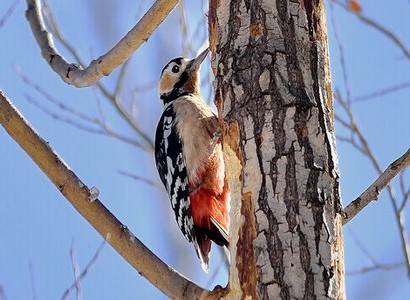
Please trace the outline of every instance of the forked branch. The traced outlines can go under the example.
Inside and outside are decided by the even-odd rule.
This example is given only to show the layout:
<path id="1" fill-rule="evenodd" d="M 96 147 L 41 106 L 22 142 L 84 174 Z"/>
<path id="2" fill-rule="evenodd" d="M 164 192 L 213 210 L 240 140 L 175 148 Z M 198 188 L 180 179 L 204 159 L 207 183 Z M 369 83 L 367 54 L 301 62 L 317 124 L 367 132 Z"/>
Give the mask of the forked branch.
<path id="1" fill-rule="evenodd" d="M 68 167 L 48 144 L 34 130 L 31 126 L 8 100 L 0 90 L 0 123 L 8 133 L 23 149 L 33 160 L 74 207 L 122 257 L 142 275 L 165 294 L 174 299 L 198 299 L 202 297 L 207 300 L 216 296 L 185 278 L 165 264 L 131 233 L 129 229 L 124 225 L 98 200 L 90 201 L 92 196 L 90 190 Z"/>
<path id="2" fill-rule="evenodd" d="M 40 0 L 27 0 L 26 18 L 30 24 L 33 33 L 40 48 L 43 57 L 57 74 L 67 83 L 79 87 L 89 86 L 95 83 L 101 78 L 108 75 L 117 67 L 126 61 L 139 47 L 143 42 L 147 41 L 153 32 L 159 25 L 169 14 L 179 1 L 177 0 L 157 0 L 135 26 L 107 53 L 94 60 L 84 69 L 74 64 L 68 63 L 58 52 L 54 45 L 52 35 L 46 30 L 41 10 Z"/>
<path id="3" fill-rule="evenodd" d="M 389 165 L 389 167 L 367 188 L 358 198 L 353 201 L 344 209 L 343 224 L 347 223 L 353 218 L 364 208 L 372 201 L 377 199 L 380 193 L 390 182 L 394 177 L 407 167 L 410 163 L 410 147 L 402 156 Z"/>

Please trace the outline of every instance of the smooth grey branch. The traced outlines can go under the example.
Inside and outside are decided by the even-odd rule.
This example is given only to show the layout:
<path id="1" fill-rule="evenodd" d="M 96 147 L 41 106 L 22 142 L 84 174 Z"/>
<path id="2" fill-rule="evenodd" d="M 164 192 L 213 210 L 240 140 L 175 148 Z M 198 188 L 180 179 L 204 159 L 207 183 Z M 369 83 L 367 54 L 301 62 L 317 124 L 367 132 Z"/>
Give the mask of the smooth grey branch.
<path id="1" fill-rule="evenodd" d="M 353 218 L 364 208 L 372 201 L 377 199 L 380 193 L 390 182 L 394 177 L 407 167 L 410 163 L 410 147 L 402 156 L 389 165 L 389 167 L 367 188 L 358 198 L 353 201 L 344 209 L 343 220 L 343 224 L 347 223 Z"/>
<path id="2" fill-rule="evenodd" d="M 15 108 L 4 94 L 0 90 L 0 123 L 6 131 L 33 160 L 42 171 L 59 190 L 62 194 L 73 206 L 116 251 L 137 271 L 165 294 L 174 299 L 199 299 L 200 297 L 212 299 L 213 294 L 190 281 L 168 266 L 153 253 L 97 199 L 89 202 L 90 190 L 61 159 L 45 140 L 41 138 L 33 128 Z"/>
<path id="3" fill-rule="evenodd" d="M 40 48 L 43 57 L 57 74 L 67 83 L 79 87 L 84 87 L 89 86 L 95 83 L 101 78 L 108 75 L 117 67 L 123 63 L 140 47 L 142 43 L 147 41 L 156 28 L 160 25 L 173 9 L 179 1 L 177 0 L 157 0 L 135 26 L 107 53 L 94 60 L 84 69 L 75 64 L 71 64 L 64 59 L 59 53 L 54 44 L 52 35 L 46 30 L 41 10 L 40 0 L 27 0 L 26 18 L 30 24 L 33 33 Z"/>

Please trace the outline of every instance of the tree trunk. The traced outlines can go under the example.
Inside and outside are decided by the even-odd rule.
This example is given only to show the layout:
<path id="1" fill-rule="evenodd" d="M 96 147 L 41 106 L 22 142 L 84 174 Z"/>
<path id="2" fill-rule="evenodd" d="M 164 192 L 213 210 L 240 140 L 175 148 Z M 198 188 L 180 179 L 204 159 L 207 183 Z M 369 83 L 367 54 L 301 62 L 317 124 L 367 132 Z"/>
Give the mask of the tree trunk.
<path id="1" fill-rule="evenodd" d="M 332 96 L 324 5 L 323 1 L 315 0 L 293 1 L 289 0 L 225 1 L 212 0 L 210 4 L 209 18 L 210 26 L 210 45 L 213 55 L 213 68 L 216 78 L 216 103 L 225 122 L 224 147 L 228 168 L 232 199 L 231 204 L 231 255 L 229 294 L 233 300 L 248 297 L 255 299 L 345 299 L 341 207 L 339 189 L 339 175 L 334 133 Z"/>

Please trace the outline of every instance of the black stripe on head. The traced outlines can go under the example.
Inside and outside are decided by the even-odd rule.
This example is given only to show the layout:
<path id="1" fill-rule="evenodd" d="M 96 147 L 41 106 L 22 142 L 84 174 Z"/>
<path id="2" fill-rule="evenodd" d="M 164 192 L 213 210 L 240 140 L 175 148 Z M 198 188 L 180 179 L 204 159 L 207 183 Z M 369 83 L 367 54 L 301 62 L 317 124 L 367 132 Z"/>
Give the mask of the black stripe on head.
<path id="1" fill-rule="evenodd" d="M 178 82 L 174 85 L 174 89 L 176 90 L 182 87 L 188 80 L 188 74 L 185 70 L 180 76 Z"/>
<path id="2" fill-rule="evenodd" d="M 165 66 L 162 70 L 161 73 L 161 77 L 164 71 L 170 64 L 174 62 L 175 63 L 179 65 L 179 67 L 182 63 L 183 58 L 181 57 L 177 57 L 179 58 L 175 58 L 173 59 L 166 65 Z"/>

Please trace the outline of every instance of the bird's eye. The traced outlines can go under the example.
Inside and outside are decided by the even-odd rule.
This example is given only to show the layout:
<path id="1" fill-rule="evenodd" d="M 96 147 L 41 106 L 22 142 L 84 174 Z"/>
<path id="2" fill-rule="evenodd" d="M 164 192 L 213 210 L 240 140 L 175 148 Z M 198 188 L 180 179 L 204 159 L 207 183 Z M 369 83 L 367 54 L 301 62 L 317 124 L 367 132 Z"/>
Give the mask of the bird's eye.
<path id="1" fill-rule="evenodd" d="M 174 65 L 172 68 L 172 72 L 174 73 L 178 73 L 180 69 L 178 65 Z"/>

